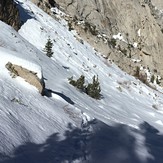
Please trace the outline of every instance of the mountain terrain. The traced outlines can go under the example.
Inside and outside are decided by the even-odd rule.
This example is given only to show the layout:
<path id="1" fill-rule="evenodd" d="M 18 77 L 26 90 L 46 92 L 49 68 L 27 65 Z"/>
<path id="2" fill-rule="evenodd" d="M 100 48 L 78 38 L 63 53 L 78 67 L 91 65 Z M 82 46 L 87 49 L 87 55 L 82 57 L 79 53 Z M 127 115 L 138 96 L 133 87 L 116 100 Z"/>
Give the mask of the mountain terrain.
<path id="1" fill-rule="evenodd" d="M 163 37 L 163 2 L 158 0 L 141 0 L 135 1 L 129 0 L 125 1 L 121 0 L 110 1 L 102 0 L 92 0 L 88 2 L 87 0 L 82 1 L 78 0 L 72 0 L 68 1 L 62 0 L 56 0 L 55 3 L 50 3 L 54 6 L 56 6 L 71 16 L 68 18 L 71 28 L 75 28 L 79 35 L 86 40 L 97 50 L 103 55 L 108 58 L 114 61 L 122 69 L 128 73 L 134 75 L 137 67 L 143 67 L 156 77 L 162 78 L 163 71 L 162 63 Z M 48 1 L 43 1 L 42 8 L 46 10 L 44 6 L 47 6 Z M 37 4 L 38 0 L 32 0 Z M 139 60 L 136 63 L 135 60 Z M 162 86 L 162 81 L 160 83 Z"/>
<path id="2" fill-rule="evenodd" d="M 0 1 L 0 7 L 7 11 L 5 16 L 0 22 L 0 93 L 0 163 L 117 163 L 162 163 L 163 158 L 162 154 L 163 148 L 163 91 L 157 80 L 161 81 L 161 61 L 162 42 L 161 21 L 162 17 L 154 18 L 151 14 L 151 8 L 161 3 L 161 1 L 150 1 L 134 2 L 129 0 L 125 2 L 121 1 L 85 1 L 81 2 L 69 1 L 39 1 L 19 0 L 13 1 Z M 70 84 L 70 78 L 76 80 L 82 75 L 85 77 L 85 86 L 92 82 L 93 77 L 96 76 L 100 84 L 101 91 L 99 99 L 95 99 L 89 96 L 86 91 L 77 88 Z M 49 39 L 51 40 L 53 53 L 51 57 L 46 56 L 45 47 Z M 19 24 L 17 27 L 8 21 L 8 16 L 12 13 L 18 12 L 12 20 Z M 140 69 L 136 70 L 137 78 L 129 75 L 129 70 L 133 71 L 138 65 Z M 147 69 L 147 64 L 151 68 L 157 69 L 153 81 L 151 81 L 153 73 Z M 144 28 L 140 21 L 145 14 L 150 19 L 144 24 Z M 116 27 L 109 27 L 108 22 L 101 24 L 102 19 L 108 21 L 110 18 L 112 26 L 115 21 Z M 137 42 L 146 36 L 148 37 L 139 49 Z M 133 18 L 135 13 L 134 10 L 143 15 Z M 5 2 L 9 2 L 12 7 L 7 8 Z M 122 54 L 123 48 L 127 50 L 126 55 Z M 145 80 L 143 84 L 142 79 L 143 75 L 145 71 Z M 80 9 L 80 15 L 76 14 L 76 9 Z M 91 7 L 93 3 L 93 11 L 86 7 Z M 86 16 L 88 10 L 93 12 Z M 109 19 L 103 19 L 107 14 Z M 161 13 L 161 4 L 158 9 Z M 131 50 L 125 47 L 132 46 Z M 140 51 L 142 58 L 138 56 Z M 73 18 L 75 14 L 77 18 Z M 130 68 L 127 64 L 131 64 Z"/>
<path id="3" fill-rule="evenodd" d="M 16 6 L 12 0 L 1 0 L 0 5 L 0 20 L 1 20 L 5 22 L 13 27 L 17 30 L 20 28 L 20 25 L 19 12 Z"/>

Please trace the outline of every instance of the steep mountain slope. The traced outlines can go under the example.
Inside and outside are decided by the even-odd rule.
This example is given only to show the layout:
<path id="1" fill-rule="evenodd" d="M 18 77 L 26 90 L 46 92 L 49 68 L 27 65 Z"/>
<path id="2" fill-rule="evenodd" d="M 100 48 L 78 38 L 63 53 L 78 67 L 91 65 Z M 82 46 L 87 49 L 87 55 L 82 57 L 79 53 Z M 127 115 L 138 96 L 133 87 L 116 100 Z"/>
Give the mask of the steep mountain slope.
<path id="1" fill-rule="evenodd" d="M 163 107 L 161 88 L 158 88 L 160 92 L 154 90 L 141 83 L 140 81 L 120 70 L 117 66 L 110 62 L 106 62 L 87 42 L 80 43 L 77 39 L 76 31 L 69 31 L 67 22 L 58 15 L 58 21 L 49 16 L 31 2 L 23 0 L 17 0 L 17 4 L 21 12 L 21 17 L 25 21 L 18 33 L 14 29 L 0 21 L 0 28 L 3 29 L 0 34 L 0 54 L 1 58 L 0 69 L 0 93 L 0 144 L 0 161 L 4 163 L 22 162 L 41 163 L 55 162 L 53 163 L 78 162 L 84 163 L 89 162 L 93 163 L 100 162 L 104 163 L 109 161 L 114 162 L 152 162 L 156 161 L 161 163 L 162 157 L 159 153 L 163 150 L 162 144 L 163 120 L 162 122 L 163 111 Z M 19 77 L 12 78 L 5 66 L 9 61 L 15 64 L 19 65 L 37 73 L 38 76 L 43 78 L 45 82 L 45 96 L 41 96 L 37 89 Z M 85 75 L 87 83 L 91 81 L 94 75 L 98 75 L 102 91 L 102 99 L 96 100 L 81 92 L 68 83 L 68 78 L 72 76 L 76 79 L 81 75 Z M 54 54 L 51 59 L 45 55 L 43 50 L 49 36 L 53 42 L 53 48 Z M 156 137 L 158 142 L 154 141 Z M 159 147 L 156 146 L 160 143 Z"/>
<path id="2" fill-rule="evenodd" d="M 132 75 L 136 66 L 140 66 L 142 65 L 149 68 L 151 73 L 158 75 L 163 76 L 162 65 L 163 35 L 162 31 L 163 27 L 163 18 L 162 11 L 163 1 L 155 0 L 152 1 L 148 0 L 136 0 L 138 1 L 129 0 L 125 1 L 121 0 L 89 0 L 91 1 L 83 0 L 84 1 L 76 0 L 71 1 L 63 0 L 57 0 L 55 1 L 60 8 L 71 16 L 70 23 L 71 21 L 73 27 L 77 29 L 79 34 L 99 51 L 104 55 L 109 57 L 111 59 L 124 70 Z M 117 34 L 121 34 L 121 39 L 116 38 L 116 46 L 112 48 L 112 37 Z M 142 61 L 139 63 L 133 63 L 132 59 L 139 59 Z"/>

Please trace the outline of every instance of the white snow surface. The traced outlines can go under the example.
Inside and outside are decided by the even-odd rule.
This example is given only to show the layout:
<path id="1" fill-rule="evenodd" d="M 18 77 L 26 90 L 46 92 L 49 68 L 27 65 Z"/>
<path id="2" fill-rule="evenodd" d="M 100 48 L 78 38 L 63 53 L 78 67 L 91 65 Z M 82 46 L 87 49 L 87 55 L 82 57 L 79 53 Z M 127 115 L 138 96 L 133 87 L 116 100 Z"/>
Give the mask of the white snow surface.
<path id="1" fill-rule="evenodd" d="M 109 161 L 114 162 L 120 162 L 133 163 L 153 161 L 158 163 L 163 158 L 152 150 L 158 150 L 163 151 L 163 147 L 157 147 L 157 143 L 163 142 L 161 135 L 163 132 L 163 95 L 145 85 L 138 80 L 122 71 L 113 63 L 108 63 L 85 41 L 83 45 L 75 39 L 74 32 L 68 31 L 68 27 L 62 24 L 63 21 L 57 21 L 45 13 L 31 2 L 27 0 L 16 0 L 17 5 L 25 11 L 21 13 L 26 19 L 20 30 L 17 32 L 11 27 L 0 21 L 0 101 L 0 159 L 4 162 L 41 163 L 55 162 L 53 163 L 79 162 L 104 163 Z M 38 90 L 20 78 L 12 78 L 4 65 L 9 61 L 36 72 L 39 78 L 44 78 L 47 95 L 42 97 L 39 93 Z M 80 75 L 84 75 L 87 83 L 92 81 L 93 75 L 98 75 L 101 88 L 102 99 L 96 100 L 81 92 L 68 83 L 68 78 L 72 76 L 76 79 L 80 77 Z M 54 53 L 52 58 L 47 57 L 43 50 L 49 36 L 53 42 L 53 49 Z M 87 141 L 86 133 L 93 136 L 90 143 L 86 143 Z M 82 151 L 78 151 L 78 146 L 75 151 L 75 145 L 80 145 Z M 106 149 L 106 153 L 100 153 L 101 149 Z M 157 103 L 157 110 L 153 107 Z M 87 148 L 90 144 L 91 150 Z M 73 143 L 78 141 L 78 144 Z"/>
<path id="2" fill-rule="evenodd" d="M 113 38 L 116 39 L 126 42 L 123 37 L 122 34 L 123 33 L 118 33 L 117 35 L 113 35 Z"/>

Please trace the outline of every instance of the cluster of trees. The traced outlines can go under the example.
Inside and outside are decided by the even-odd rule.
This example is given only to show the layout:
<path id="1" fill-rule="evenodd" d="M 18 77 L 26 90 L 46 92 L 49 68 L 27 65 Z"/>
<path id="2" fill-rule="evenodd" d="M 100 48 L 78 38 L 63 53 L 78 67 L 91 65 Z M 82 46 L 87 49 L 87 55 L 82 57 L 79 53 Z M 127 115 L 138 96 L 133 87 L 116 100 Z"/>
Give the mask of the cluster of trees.
<path id="1" fill-rule="evenodd" d="M 98 76 L 96 76 L 94 75 L 92 79 L 93 80 L 92 83 L 88 83 L 88 85 L 85 85 L 85 76 L 82 75 L 78 78 L 80 79 L 74 80 L 73 77 L 69 78 L 69 83 L 80 90 L 81 91 L 85 93 L 91 97 L 96 99 L 100 99 L 101 97 L 101 93 L 100 95 L 101 90 L 99 81 L 98 80 Z M 49 37 L 45 46 L 44 50 L 46 54 L 48 57 L 52 57 L 53 53 L 52 49 L 53 45 L 52 40 L 49 38 L 51 37 Z"/>
<path id="2" fill-rule="evenodd" d="M 85 85 L 85 76 L 81 75 L 77 80 L 74 80 L 73 77 L 69 78 L 69 83 L 80 90 L 85 93 L 91 97 L 96 99 L 100 99 L 101 97 L 100 91 L 101 92 L 100 84 L 98 80 L 98 76 L 96 76 L 94 75 L 92 79 L 93 80 L 92 83 L 88 83 L 88 85 Z"/>

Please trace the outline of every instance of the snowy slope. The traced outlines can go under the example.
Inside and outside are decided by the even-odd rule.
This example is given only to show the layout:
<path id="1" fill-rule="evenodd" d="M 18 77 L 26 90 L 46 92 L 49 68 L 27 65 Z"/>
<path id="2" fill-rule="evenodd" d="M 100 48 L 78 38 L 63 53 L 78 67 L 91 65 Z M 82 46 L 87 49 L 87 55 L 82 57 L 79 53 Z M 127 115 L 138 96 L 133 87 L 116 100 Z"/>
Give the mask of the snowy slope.
<path id="1" fill-rule="evenodd" d="M 62 160 L 51 160 L 51 162 L 80 162 L 84 162 L 88 159 L 92 160 L 92 163 L 101 162 L 103 163 L 112 160 L 111 162 L 131 162 L 131 157 L 136 162 L 146 162 L 148 158 L 153 161 L 156 159 L 145 143 L 145 134 L 147 129 L 155 128 L 154 133 L 156 138 L 158 133 L 163 133 L 163 95 L 148 87 L 133 77 L 128 75 L 112 63 L 108 63 L 87 43 L 82 44 L 75 39 L 75 31 L 69 32 L 65 21 L 61 19 L 59 22 L 49 16 L 31 2 L 23 0 L 16 1 L 21 10 L 21 14 L 25 21 L 18 33 L 13 29 L 4 23 L 0 21 L 0 29 L 4 29 L 0 31 L 0 54 L 1 58 L 0 65 L 0 123 L 0 151 L 2 156 L 0 160 L 9 156 L 14 158 L 13 151 L 28 142 L 39 144 L 38 146 L 26 147 L 27 153 L 22 153 L 18 151 L 18 158 L 5 160 L 4 162 L 40 162 L 41 157 L 44 163 L 49 162 L 45 160 L 46 156 L 36 153 L 35 148 L 39 151 L 46 151 L 45 143 L 52 134 L 59 133 L 60 144 L 64 142 L 66 136 L 64 131 L 71 130 L 76 127 L 80 129 L 73 130 L 80 135 L 86 129 L 82 127 L 86 121 L 93 123 L 90 128 L 86 125 L 89 131 L 96 133 L 93 141 L 94 149 L 91 154 L 91 158 L 87 157 L 84 161 L 80 159 L 84 155 L 73 154 L 73 152 Z M 50 90 L 49 96 L 41 96 L 36 88 L 27 83 L 21 78 L 12 78 L 4 65 L 9 61 L 15 63 L 36 72 L 40 78 L 44 77 L 46 90 Z M 93 75 L 98 75 L 102 91 L 103 98 L 100 100 L 96 100 L 79 91 L 68 83 L 68 78 L 72 76 L 76 79 L 81 75 L 85 75 L 87 82 L 91 82 Z M 126 151 L 119 145 L 104 159 L 102 154 L 97 158 L 93 155 L 100 150 L 100 143 L 104 144 L 108 142 L 121 142 L 121 135 L 128 145 L 134 145 L 134 152 L 138 159 L 132 157 L 129 152 L 131 146 L 125 147 Z M 53 41 L 53 48 L 54 54 L 52 58 L 48 58 L 44 53 L 43 50 L 49 36 Z M 64 150 L 68 148 L 73 151 L 69 138 L 68 143 L 56 149 Z M 115 153 L 120 157 L 114 160 L 116 156 Z M 98 119 L 95 124 L 93 118 Z M 114 134 L 120 137 L 115 139 Z M 31 148 L 34 152 L 28 153 Z M 80 136 L 79 142 L 84 138 Z M 23 156 L 28 157 L 25 161 Z M 103 134 L 98 132 L 103 130 Z M 105 132 L 109 137 L 105 137 Z M 36 154 L 37 161 L 34 159 Z M 127 136 L 129 140 L 124 139 Z M 134 138 L 134 142 L 130 141 Z M 98 145 L 97 141 L 101 141 Z M 161 142 L 161 137 L 158 142 Z M 163 151 L 161 146 L 160 151 Z"/>
<path id="2" fill-rule="evenodd" d="M 40 10 L 38 10 L 36 6 L 30 6 L 30 10 L 34 12 L 36 20 L 35 19 L 31 19 L 26 22 L 19 31 L 19 34 L 27 40 L 42 52 L 49 35 L 52 40 L 55 40 L 53 48 L 54 54 L 52 58 L 55 64 L 61 67 L 68 67 L 68 71 L 67 69 L 63 70 L 66 72 L 61 72 L 53 70 L 53 73 L 58 73 L 59 77 L 63 78 L 61 81 L 57 82 L 59 78 L 54 79 L 48 78 L 49 73 L 43 70 L 44 74 L 47 79 L 47 88 L 54 90 L 62 91 L 69 95 L 79 109 L 89 112 L 93 117 L 99 116 L 104 121 L 112 121 L 116 120 L 120 122 L 129 124 L 134 125 L 139 124 L 134 119 L 136 113 L 143 121 L 147 121 L 152 118 L 147 115 L 151 112 L 157 114 L 157 118 L 162 115 L 153 109 L 152 106 L 154 104 L 161 105 L 161 99 L 159 102 L 159 97 L 155 97 L 155 92 L 144 85 L 135 80 L 134 78 L 127 75 L 119 69 L 113 64 L 105 64 L 91 47 L 86 43 L 82 44 L 77 41 L 76 40 L 73 33 L 69 32 L 66 27 L 63 26 L 47 15 Z M 77 79 L 81 74 L 85 75 L 87 80 L 90 81 L 94 75 L 98 74 L 102 90 L 102 94 L 104 98 L 99 101 L 97 101 L 88 97 L 84 94 L 79 93 L 67 83 L 67 78 L 73 76 Z M 122 87 L 122 93 L 117 88 L 118 86 Z M 28 2 L 26 8 L 29 8 L 30 2 Z M 129 114 L 130 118 L 125 122 Z M 156 120 L 154 117 L 153 123 L 154 125 Z M 50 83 L 55 82 L 57 86 Z M 73 92 L 70 95 L 69 91 Z M 83 100 L 85 104 L 83 107 Z M 64 83 L 65 87 L 62 88 Z M 119 113 L 118 119 L 116 118 Z M 135 86 L 134 81 L 136 84 Z"/>

